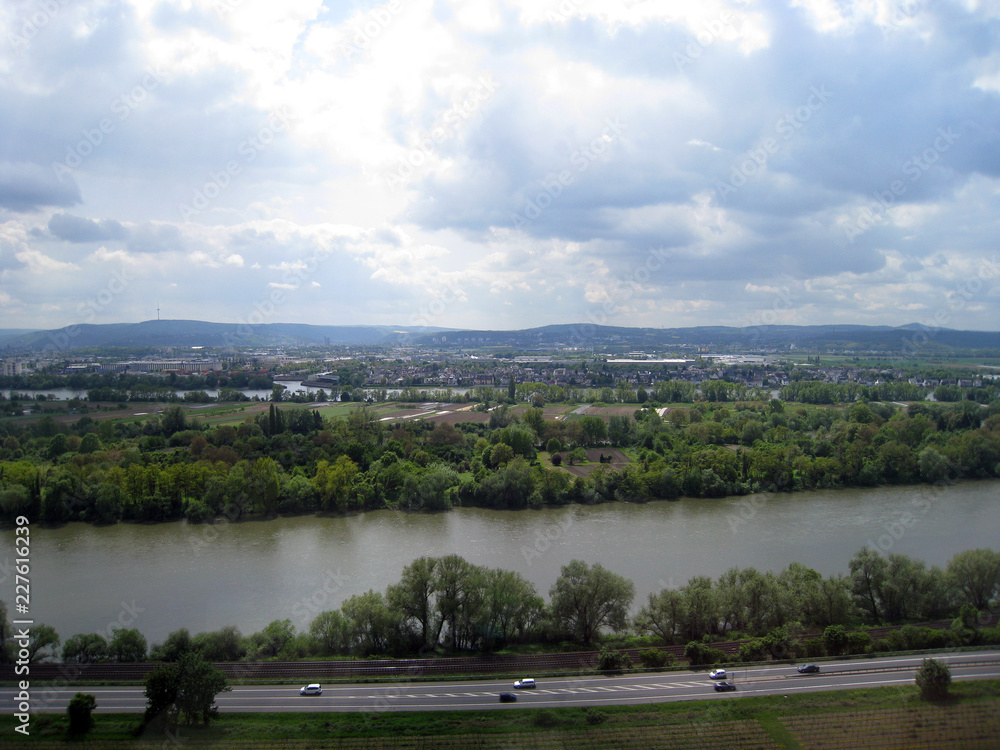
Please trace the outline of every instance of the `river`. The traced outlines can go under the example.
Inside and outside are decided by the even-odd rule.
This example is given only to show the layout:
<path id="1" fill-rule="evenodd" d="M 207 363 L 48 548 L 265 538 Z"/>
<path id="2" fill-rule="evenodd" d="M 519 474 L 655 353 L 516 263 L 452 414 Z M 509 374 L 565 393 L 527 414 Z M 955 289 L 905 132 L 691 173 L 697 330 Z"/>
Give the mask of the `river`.
<path id="1" fill-rule="evenodd" d="M 777 571 L 796 560 L 824 573 L 847 573 L 849 557 L 866 544 L 942 566 L 959 550 L 997 546 L 1000 523 L 1000 481 L 964 482 L 944 489 L 925 486 L 810 492 L 712 500 L 704 499 L 504 511 L 464 508 L 433 514 L 381 510 L 344 517 L 306 516 L 200 526 L 179 522 L 150 525 L 121 524 L 104 528 L 77 523 L 54 529 L 31 527 L 31 617 L 54 626 L 63 639 L 80 632 L 105 632 L 116 622 L 140 629 L 152 645 L 182 626 L 194 633 L 234 624 L 246 635 L 274 620 L 289 619 L 301 630 L 321 610 L 336 608 L 346 597 L 397 582 L 402 568 L 418 557 L 457 553 L 475 564 L 518 571 L 534 583 L 545 598 L 564 564 L 575 558 L 601 565 L 636 582 L 636 610 L 651 592 L 682 585 L 695 574 L 716 578 L 732 565 Z M 0 596 L 14 615 L 13 530 L 0 531 Z"/>

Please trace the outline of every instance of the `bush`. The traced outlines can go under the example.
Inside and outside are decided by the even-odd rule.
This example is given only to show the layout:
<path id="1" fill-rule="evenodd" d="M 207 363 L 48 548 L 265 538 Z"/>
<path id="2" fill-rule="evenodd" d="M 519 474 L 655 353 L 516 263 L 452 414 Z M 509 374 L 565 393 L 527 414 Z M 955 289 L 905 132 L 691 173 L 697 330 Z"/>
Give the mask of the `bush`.
<path id="1" fill-rule="evenodd" d="M 69 703 L 67 709 L 69 720 L 69 735 L 76 737 L 86 734 L 92 727 L 94 723 L 91 713 L 97 706 L 95 695 L 78 692 Z"/>
<path id="2" fill-rule="evenodd" d="M 709 665 L 723 662 L 727 660 L 727 655 L 719 649 L 715 649 L 703 643 L 696 641 L 692 641 L 687 644 L 684 653 L 685 657 L 689 659 L 692 666 L 696 666 Z"/>
<path id="3" fill-rule="evenodd" d="M 602 648 L 598 657 L 598 669 L 601 671 L 618 671 L 629 668 L 632 664 L 629 655 L 623 651 L 610 648 Z"/>
<path id="4" fill-rule="evenodd" d="M 847 652 L 852 655 L 863 654 L 868 652 L 871 646 L 872 639 L 868 632 L 861 631 L 855 631 L 848 634 L 847 639 Z"/>
<path id="5" fill-rule="evenodd" d="M 738 660 L 742 662 L 751 662 L 762 661 L 766 659 L 767 653 L 766 645 L 763 639 L 755 638 L 746 641 L 740 645 L 738 653 Z"/>
<path id="6" fill-rule="evenodd" d="M 588 725 L 596 725 L 603 724 L 607 719 L 607 714 L 599 709 L 592 707 L 586 707 L 584 710 L 585 720 Z"/>
<path id="7" fill-rule="evenodd" d="M 804 639 L 797 645 L 797 655 L 803 658 L 811 659 L 826 656 L 826 650 L 824 641 L 819 638 L 812 638 L 810 639 Z"/>
<path id="8" fill-rule="evenodd" d="M 676 658 L 671 653 L 654 648 L 641 651 L 639 654 L 639 658 L 644 667 L 652 669 L 661 669 L 666 666 L 671 666 L 676 662 Z"/>
<path id="9" fill-rule="evenodd" d="M 921 697 L 926 700 L 939 701 L 947 698 L 951 680 L 950 671 L 947 665 L 934 659 L 924 659 L 916 674 L 916 683 L 921 692 Z"/>
<path id="10" fill-rule="evenodd" d="M 887 653 L 894 650 L 891 645 L 891 642 L 886 638 L 875 639 L 871 647 L 872 653 Z"/>
<path id="11" fill-rule="evenodd" d="M 185 516 L 188 522 L 196 524 L 211 522 L 215 517 L 214 511 L 202 501 L 197 499 L 192 499 L 187 501 L 187 505 L 185 511 Z"/>

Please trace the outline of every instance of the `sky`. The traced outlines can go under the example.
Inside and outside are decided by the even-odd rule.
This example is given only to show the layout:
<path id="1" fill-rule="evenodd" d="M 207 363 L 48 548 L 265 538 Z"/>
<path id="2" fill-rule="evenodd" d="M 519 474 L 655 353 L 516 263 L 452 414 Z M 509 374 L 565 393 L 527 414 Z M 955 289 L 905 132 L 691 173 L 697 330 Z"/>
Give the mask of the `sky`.
<path id="1" fill-rule="evenodd" d="M 245 323 L 367 324 L 510 330 L 564 322 L 638 326 L 867 324 L 998 330 L 1000 301 L 1000 4 L 997 0 L 730 0 L 394 0 L 380 4 L 343 0 L 4 0 L 0 16 L 0 328 L 40 328 L 172 318 Z"/>

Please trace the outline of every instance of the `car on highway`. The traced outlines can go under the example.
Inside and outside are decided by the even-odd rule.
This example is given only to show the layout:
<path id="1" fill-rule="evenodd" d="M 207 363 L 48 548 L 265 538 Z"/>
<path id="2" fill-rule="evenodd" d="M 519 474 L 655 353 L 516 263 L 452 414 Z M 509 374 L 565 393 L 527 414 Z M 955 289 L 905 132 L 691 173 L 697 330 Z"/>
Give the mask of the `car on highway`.
<path id="1" fill-rule="evenodd" d="M 818 673 L 820 670 L 819 666 L 814 664 L 808 664 L 797 667 L 797 671 L 800 673 Z"/>
<path id="2" fill-rule="evenodd" d="M 517 697 L 514 693 L 508 692 L 501 692 L 499 695 L 499 702 L 517 702 Z"/>
<path id="3" fill-rule="evenodd" d="M 536 683 L 534 678 L 525 678 L 517 680 L 513 684 L 514 689 L 532 689 L 536 688 Z"/>
<path id="4" fill-rule="evenodd" d="M 320 684 L 313 683 L 305 686 L 300 689 L 300 695 L 322 695 L 322 689 Z"/>
<path id="5" fill-rule="evenodd" d="M 727 673 L 725 669 L 715 669 L 717 670 L 712 670 L 709 674 L 710 679 L 715 680 L 725 680 L 727 677 Z"/>
<path id="6" fill-rule="evenodd" d="M 719 692 L 728 691 L 736 691 L 737 689 L 736 684 L 731 681 L 722 681 L 714 684 L 714 689 Z"/>

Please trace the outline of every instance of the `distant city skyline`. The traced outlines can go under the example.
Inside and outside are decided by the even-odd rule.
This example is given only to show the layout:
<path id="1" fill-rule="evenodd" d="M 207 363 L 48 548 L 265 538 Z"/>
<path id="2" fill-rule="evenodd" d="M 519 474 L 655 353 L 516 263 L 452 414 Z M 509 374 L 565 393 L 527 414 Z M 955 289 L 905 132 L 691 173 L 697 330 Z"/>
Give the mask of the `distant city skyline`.
<path id="1" fill-rule="evenodd" d="M 782 3 L 573 0 L 391 0 L 385 3 L 245 0 L 58 0 L 6 3 L 0 9 L 0 119 L 0 328 L 48 329 L 81 324 L 183 319 L 237 323 L 434 326 L 459 329 L 512 330 L 572 323 L 643 327 L 859 324 L 997 330 L 1000 302 L 1000 10 L 986 3 L 798 0 Z"/>

